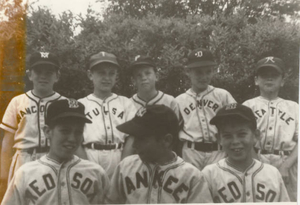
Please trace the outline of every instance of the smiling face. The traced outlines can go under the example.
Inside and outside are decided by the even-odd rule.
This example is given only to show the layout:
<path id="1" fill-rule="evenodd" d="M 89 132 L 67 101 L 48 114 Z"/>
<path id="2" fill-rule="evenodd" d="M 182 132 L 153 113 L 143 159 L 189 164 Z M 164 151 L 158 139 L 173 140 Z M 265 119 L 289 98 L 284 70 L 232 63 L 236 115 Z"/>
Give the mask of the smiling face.
<path id="1" fill-rule="evenodd" d="M 138 67 L 140 68 L 135 68 L 133 75 L 133 80 L 139 91 L 140 90 L 147 91 L 155 89 L 155 85 L 157 81 L 157 77 L 153 67 L 146 65 L 142 66 Z"/>
<path id="2" fill-rule="evenodd" d="M 273 92 L 278 92 L 280 89 L 284 84 L 284 80 L 282 74 L 281 74 L 276 70 L 275 69 L 270 67 L 265 67 L 267 68 L 261 68 L 258 73 L 255 79 L 255 84 L 260 87 L 259 88 L 261 92 L 266 92 L 264 93 Z"/>
<path id="3" fill-rule="evenodd" d="M 50 126 L 45 125 L 44 130 L 45 135 L 50 141 L 51 147 L 50 145 L 49 157 L 59 162 L 64 162 L 62 161 L 68 160 L 72 158 L 75 152 L 82 142 L 83 140 L 83 135 L 84 127 L 85 123 L 82 120 L 74 118 L 73 118 L 64 119 L 58 120 L 55 123 L 57 124 Z"/>
<path id="4" fill-rule="evenodd" d="M 187 68 L 186 72 L 190 80 L 191 80 L 192 88 L 196 93 L 199 93 L 207 89 L 208 85 L 210 84 L 214 73 L 213 72 L 213 66 L 204 66 L 206 67 L 196 68 Z"/>
<path id="5" fill-rule="evenodd" d="M 251 152 L 253 148 L 255 142 L 259 135 L 259 132 L 253 128 L 249 122 L 240 118 L 232 118 L 229 120 L 224 119 L 220 122 L 220 126 L 218 126 L 220 143 L 222 145 L 222 149 L 225 151 L 228 156 L 228 160 L 237 167 L 243 167 L 248 166 L 252 163 L 252 159 Z"/>

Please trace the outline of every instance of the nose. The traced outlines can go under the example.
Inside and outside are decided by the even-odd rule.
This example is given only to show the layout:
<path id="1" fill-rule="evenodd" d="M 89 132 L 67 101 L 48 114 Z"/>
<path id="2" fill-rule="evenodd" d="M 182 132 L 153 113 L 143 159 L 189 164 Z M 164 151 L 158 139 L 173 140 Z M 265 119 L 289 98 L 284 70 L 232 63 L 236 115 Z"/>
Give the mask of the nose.
<path id="1" fill-rule="evenodd" d="M 236 136 L 235 135 L 232 139 L 232 142 L 230 142 L 234 145 L 241 143 L 240 142 L 239 138 Z"/>

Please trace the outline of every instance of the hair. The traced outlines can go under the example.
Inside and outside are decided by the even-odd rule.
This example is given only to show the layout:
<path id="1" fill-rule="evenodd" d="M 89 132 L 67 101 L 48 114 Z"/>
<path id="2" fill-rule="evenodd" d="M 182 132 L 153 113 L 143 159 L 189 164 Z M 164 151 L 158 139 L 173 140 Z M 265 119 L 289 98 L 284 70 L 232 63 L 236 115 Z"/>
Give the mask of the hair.
<path id="1" fill-rule="evenodd" d="M 230 123 L 232 123 L 239 122 L 247 125 L 251 130 L 252 131 L 254 132 L 257 128 L 256 123 L 251 122 L 248 120 L 242 118 L 240 117 L 234 116 L 230 118 L 230 121 L 228 118 L 224 118 L 219 121 L 216 125 L 217 128 L 219 133 L 220 133 L 220 132 L 224 126 L 226 126 Z"/>
<path id="2" fill-rule="evenodd" d="M 69 117 L 63 117 L 65 118 L 60 118 L 56 120 L 51 121 L 47 124 L 51 130 L 52 129 L 53 129 L 58 125 L 62 124 L 62 122 L 71 121 L 76 121 L 80 122 L 85 123 L 85 121 L 79 118 Z"/>

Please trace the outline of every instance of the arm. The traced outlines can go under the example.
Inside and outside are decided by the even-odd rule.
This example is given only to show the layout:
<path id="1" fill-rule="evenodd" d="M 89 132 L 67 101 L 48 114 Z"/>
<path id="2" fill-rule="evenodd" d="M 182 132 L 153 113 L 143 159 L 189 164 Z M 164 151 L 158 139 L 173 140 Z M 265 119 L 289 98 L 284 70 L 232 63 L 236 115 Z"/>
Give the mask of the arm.
<path id="1" fill-rule="evenodd" d="M 1 168 L 0 173 L 1 173 L 0 177 L 1 183 L 1 189 L 4 185 L 6 188 L 9 172 L 10 166 L 13 155 L 13 149 L 12 149 L 14 142 L 14 134 L 7 131 L 5 131 L 4 137 L 2 142 L 1 159 Z"/>
<path id="2" fill-rule="evenodd" d="M 125 157 L 135 154 L 135 151 L 133 147 L 134 137 L 132 136 L 128 136 L 125 140 L 125 141 L 121 157 L 121 159 L 122 161 Z"/>
<path id="3" fill-rule="evenodd" d="M 23 194 L 21 190 L 19 190 L 18 185 L 22 185 L 22 178 L 21 178 L 18 176 L 14 176 L 10 183 L 8 188 L 5 194 L 2 202 L 1 205 L 23 205 L 26 201 Z M 19 175 L 17 171 L 16 175 Z M 16 183 L 17 182 L 19 183 Z"/>
<path id="4" fill-rule="evenodd" d="M 298 143 L 297 143 L 293 150 L 292 151 L 292 152 L 281 165 L 279 168 L 278 168 L 282 176 L 285 183 L 288 184 L 289 182 L 288 180 L 289 176 L 289 169 L 297 162 L 298 156 Z"/>
<path id="5" fill-rule="evenodd" d="M 210 191 L 208 183 L 206 179 L 203 175 L 204 174 L 200 173 L 198 178 L 196 178 L 193 180 L 194 182 L 189 192 L 190 192 L 189 196 L 186 203 L 213 203 L 212 197 Z"/>

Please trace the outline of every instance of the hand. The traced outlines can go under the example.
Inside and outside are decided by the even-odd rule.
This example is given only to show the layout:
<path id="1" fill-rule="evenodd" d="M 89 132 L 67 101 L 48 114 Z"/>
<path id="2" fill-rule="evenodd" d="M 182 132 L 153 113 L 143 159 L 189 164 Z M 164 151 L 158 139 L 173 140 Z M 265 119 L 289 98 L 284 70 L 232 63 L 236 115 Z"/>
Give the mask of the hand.
<path id="1" fill-rule="evenodd" d="M 289 169 L 284 163 L 278 168 L 280 169 L 278 169 L 282 176 L 283 180 L 286 185 L 289 183 Z"/>

